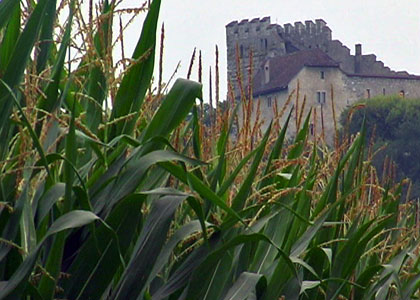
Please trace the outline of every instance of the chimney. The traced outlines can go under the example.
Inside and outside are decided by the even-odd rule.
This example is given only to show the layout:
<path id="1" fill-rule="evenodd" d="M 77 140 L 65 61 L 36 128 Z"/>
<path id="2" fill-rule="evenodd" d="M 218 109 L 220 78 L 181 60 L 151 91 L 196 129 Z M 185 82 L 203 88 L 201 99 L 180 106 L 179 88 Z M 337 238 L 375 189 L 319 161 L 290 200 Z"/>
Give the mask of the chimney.
<path id="1" fill-rule="evenodd" d="M 362 54 L 362 45 L 360 44 L 356 44 L 355 47 L 355 52 L 356 56 L 361 56 Z"/>
<path id="2" fill-rule="evenodd" d="M 356 44 L 355 47 L 355 66 L 354 64 L 355 73 L 359 73 L 361 72 L 361 68 L 362 52 L 362 45 L 360 44 Z"/>

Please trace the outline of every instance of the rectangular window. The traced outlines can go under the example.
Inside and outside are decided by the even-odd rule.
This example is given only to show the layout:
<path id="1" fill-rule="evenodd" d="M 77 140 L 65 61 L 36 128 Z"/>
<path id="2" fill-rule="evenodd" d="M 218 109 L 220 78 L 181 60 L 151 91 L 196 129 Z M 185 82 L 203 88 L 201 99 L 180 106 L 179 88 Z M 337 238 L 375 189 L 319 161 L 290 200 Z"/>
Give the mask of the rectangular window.
<path id="1" fill-rule="evenodd" d="M 267 106 L 270 107 L 272 106 L 272 98 L 271 97 L 267 97 Z"/>
<path id="2" fill-rule="evenodd" d="M 325 104 L 326 102 L 326 92 L 324 91 L 318 91 L 317 94 L 317 103 L 321 105 Z"/>
<path id="3" fill-rule="evenodd" d="M 369 99 L 371 98 L 370 89 L 366 89 L 366 98 Z"/>
<path id="4" fill-rule="evenodd" d="M 386 93 L 386 89 L 384 87 L 383 89 L 383 95 L 387 94 Z"/>
<path id="5" fill-rule="evenodd" d="M 321 79 L 325 79 L 325 75 L 324 71 L 321 71 L 320 73 L 320 77 Z"/>

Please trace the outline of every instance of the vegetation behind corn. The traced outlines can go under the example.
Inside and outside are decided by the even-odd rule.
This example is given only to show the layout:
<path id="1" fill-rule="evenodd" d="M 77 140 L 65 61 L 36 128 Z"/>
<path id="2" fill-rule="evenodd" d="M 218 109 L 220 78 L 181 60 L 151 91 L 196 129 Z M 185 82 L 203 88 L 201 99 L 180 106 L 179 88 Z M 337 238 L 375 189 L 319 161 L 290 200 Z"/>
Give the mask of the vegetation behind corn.
<path id="1" fill-rule="evenodd" d="M 5 0 L 0 2 L 0 171 L 0 299 L 326 299 L 415 299 L 419 297 L 418 222 L 417 207 L 409 202 L 401 205 L 400 196 L 404 183 L 380 182 L 372 164 L 372 147 L 365 145 L 366 126 L 333 149 L 324 146 L 322 139 L 308 139 L 310 115 L 302 117 L 298 133 L 293 141 L 286 141 L 286 131 L 293 115 L 290 111 L 284 125 L 274 120 L 265 133 L 250 124 L 238 127 L 234 101 L 231 96 L 223 110 L 218 97 L 218 66 L 216 58 L 216 100 L 205 117 L 202 101 L 201 70 L 199 66 L 198 83 L 185 78 L 162 84 L 162 48 L 158 65 L 159 77 L 153 81 L 160 0 L 129 10 L 119 9 L 118 2 L 89 3 L 87 17 L 82 11 L 82 4 L 74 0 L 58 3 L 53 0 L 40 0 L 36 3 Z M 124 26 L 120 23 L 120 31 L 113 32 L 121 14 L 136 14 L 147 13 L 137 45 L 129 59 L 124 54 Z M 242 97 L 243 113 L 250 115 L 250 99 Z M 56 17 L 66 6 L 69 15 L 61 25 Z M 113 54 L 116 46 L 120 47 L 122 60 L 115 62 Z M 230 134 L 233 127 L 239 128 L 235 138 Z"/>

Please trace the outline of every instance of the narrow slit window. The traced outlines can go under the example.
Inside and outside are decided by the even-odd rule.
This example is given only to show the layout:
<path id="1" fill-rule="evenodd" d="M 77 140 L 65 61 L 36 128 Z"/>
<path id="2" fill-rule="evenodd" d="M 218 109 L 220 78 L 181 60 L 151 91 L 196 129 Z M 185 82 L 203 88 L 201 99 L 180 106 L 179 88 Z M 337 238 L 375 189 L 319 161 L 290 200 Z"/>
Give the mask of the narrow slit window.
<path id="1" fill-rule="evenodd" d="M 321 79 L 325 79 L 325 72 L 324 71 L 320 71 L 320 77 Z"/>
<path id="2" fill-rule="evenodd" d="M 318 91 L 317 94 L 317 103 L 321 105 L 324 105 L 326 101 L 326 92 L 324 91 Z"/>
<path id="3" fill-rule="evenodd" d="M 267 106 L 270 107 L 272 106 L 272 98 L 271 97 L 267 97 Z"/>

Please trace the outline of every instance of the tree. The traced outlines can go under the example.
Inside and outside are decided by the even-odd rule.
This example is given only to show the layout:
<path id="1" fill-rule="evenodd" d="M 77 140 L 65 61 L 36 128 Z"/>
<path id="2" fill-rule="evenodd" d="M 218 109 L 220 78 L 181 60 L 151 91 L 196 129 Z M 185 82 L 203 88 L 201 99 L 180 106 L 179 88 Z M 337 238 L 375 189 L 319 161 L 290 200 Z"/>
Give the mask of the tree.
<path id="1" fill-rule="evenodd" d="M 385 158 L 388 157 L 397 164 L 397 179 L 401 180 L 406 177 L 410 178 L 413 183 L 412 197 L 420 197 L 420 191 L 420 103 L 420 99 L 403 99 L 397 96 L 389 96 L 358 101 L 353 108 L 349 108 L 342 113 L 340 121 L 344 128 L 348 128 L 350 135 L 355 133 L 360 129 L 364 116 L 366 121 L 367 135 L 369 141 L 374 133 L 374 150 L 378 149 L 383 146 L 386 146 L 382 151 L 375 156 L 373 162 L 377 169 L 381 175 Z"/>

